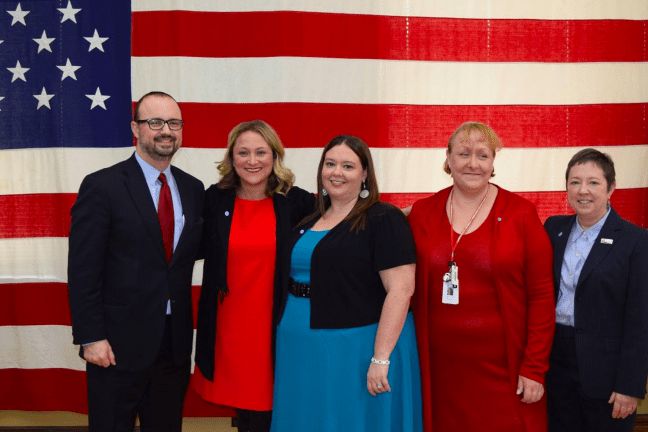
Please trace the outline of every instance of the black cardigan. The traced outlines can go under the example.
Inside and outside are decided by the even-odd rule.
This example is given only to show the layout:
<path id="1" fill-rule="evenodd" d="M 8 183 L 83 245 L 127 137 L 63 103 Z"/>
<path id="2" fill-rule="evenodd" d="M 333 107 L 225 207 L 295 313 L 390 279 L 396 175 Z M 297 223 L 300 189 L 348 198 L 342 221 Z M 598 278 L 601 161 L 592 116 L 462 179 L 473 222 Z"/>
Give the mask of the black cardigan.
<path id="1" fill-rule="evenodd" d="M 392 205 L 379 202 L 368 209 L 365 228 L 356 233 L 350 230 L 350 222 L 342 222 L 329 231 L 315 247 L 311 260 L 311 312 L 310 323 L 312 329 L 337 329 L 358 327 L 377 323 L 380 318 L 386 293 L 379 271 L 417 262 L 414 241 L 410 227 L 403 213 Z M 315 218 L 307 224 L 296 228 L 283 246 L 278 261 L 281 291 L 275 299 L 275 327 L 280 322 L 287 300 L 292 249 L 304 232 L 313 226 L 319 218 Z"/>
<path id="2" fill-rule="evenodd" d="M 236 194 L 234 189 L 221 189 L 213 184 L 205 193 L 203 238 L 202 253 L 205 259 L 203 272 L 202 287 L 198 307 L 195 363 L 204 377 L 213 382 L 215 359 L 216 318 L 219 301 L 219 288 L 227 287 L 227 260 L 230 231 Z M 293 227 L 315 208 L 315 195 L 293 186 L 286 195 L 273 194 L 273 202 L 276 219 L 276 237 L 277 257 L 282 242 L 288 235 Z M 275 286 L 277 280 L 275 275 Z"/>

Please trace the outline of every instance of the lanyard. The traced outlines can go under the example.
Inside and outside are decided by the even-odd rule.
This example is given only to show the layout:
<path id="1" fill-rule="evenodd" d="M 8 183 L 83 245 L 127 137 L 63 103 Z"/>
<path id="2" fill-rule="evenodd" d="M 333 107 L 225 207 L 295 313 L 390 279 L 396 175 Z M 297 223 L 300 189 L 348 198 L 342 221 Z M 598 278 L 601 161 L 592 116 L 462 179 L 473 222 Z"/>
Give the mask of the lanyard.
<path id="1" fill-rule="evenodd" d="M 454 239 L 455 233 L 454 229 L 452 225 L 453 207 L 453 196 L 454 186 L 450 193 L 450 215 L 449 213 L 450 221 L 451 249 L 451 259 L 449 265 L 454 265 L 454 254 L 457 246 L 462 237 L 474 220 L 476 216 L 479 212 L 489 194 L 490 190 L 490 184 L 489 182 L 487 191 L 483 198 L 478 207 L 472 216 L 469 222 L 463 230 L 455 243 Z"/>

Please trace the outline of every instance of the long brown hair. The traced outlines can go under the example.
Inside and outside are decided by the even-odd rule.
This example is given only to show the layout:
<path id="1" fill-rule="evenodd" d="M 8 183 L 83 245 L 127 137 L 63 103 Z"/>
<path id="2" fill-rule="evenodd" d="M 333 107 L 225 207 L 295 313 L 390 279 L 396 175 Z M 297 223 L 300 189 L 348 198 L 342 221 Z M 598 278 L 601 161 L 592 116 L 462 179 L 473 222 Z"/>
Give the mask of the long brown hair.
<path id="1" fill-rule="evenodd" d="M 357 233 L 360 229 L 364 229 L 366 222 L 366 212 L 371 206 L 380 201 L 380 196 L 373 163 L 370 151 L 366 143 L 360 138 L 350 135 L 339 135 L 331 140 L 324 148 L 317 171 L 317 187 L 318 193 L 315 211 L 302 220 L 299 225 L 303 225 L 319 216 L 322 217 L 331 204 L 330 197 L 323 195 L 323 185 L 321 176 L 326 155 L 329 150 L 338 145 L 345 145 L 351 149 L 358 157 L 364 170 L 366 170 L 367 175 L 365 181 L 365 186 L 369 193 L 368 198 L 358 198 L 353 208 L 348 215 L 344 218 L 342 222 L 350 221 L 351 225 L 350 230 Z"/>

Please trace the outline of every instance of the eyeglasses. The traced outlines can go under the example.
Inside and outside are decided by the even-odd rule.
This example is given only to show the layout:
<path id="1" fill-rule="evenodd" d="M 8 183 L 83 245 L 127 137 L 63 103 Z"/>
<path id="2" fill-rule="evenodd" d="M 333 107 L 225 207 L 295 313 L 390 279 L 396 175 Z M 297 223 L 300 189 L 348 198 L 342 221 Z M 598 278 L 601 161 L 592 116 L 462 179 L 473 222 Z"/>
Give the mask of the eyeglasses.
<path id="1" fill-rule="evenodd" d="M 148 123 L 149 128 L 152 130 L 159 130 L 163 129 L 165 124 L 168 124 L 170 130 L 180 130 L 183 128 L 184 120 L 175 119 L 165 120 L 157 118 L 152 118 L 154 119 L 136 120 L 136 123 L 140 124 L 144 123 Z"/>

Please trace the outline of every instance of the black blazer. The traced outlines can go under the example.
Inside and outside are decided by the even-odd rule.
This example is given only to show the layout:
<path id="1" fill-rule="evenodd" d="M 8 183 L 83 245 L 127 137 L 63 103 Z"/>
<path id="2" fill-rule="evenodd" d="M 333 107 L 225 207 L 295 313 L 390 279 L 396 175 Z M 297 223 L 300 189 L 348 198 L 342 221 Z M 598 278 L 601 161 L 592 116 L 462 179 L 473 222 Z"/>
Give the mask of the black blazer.
<path id="1" fill-rule="evenodd" d="M 216 319 L 220 293 L 223 289 L 227 290 L 227 260 L 230 231 L 236 195 L 235 189 L 221 189 L 213 185 L 206 191 L 204 212 L 205 226 L 201 250 L 205 257 L 202 285 L 198 308 L 195 364 L 206 379 L 213 380 L 215 360 Z M 276 217 L 276 239 L 277 257 L 282 242 L 288 235 L 293 227 L 315 208 L 315 195 L 293 186 L 286 195 L 273 194 L 273 204 Z M 278 278 L 275 274 L 275 286 Z M 275 294 L 275 305 L 278 304 Z"/>
<path id="2" fill-rule="evenodd" d="M 640 398 L 645 397 L 648 372 L 648 231 L 624 220 L 612 209 L 595 242 L 585 262 L 578 281 L 575 295 L 574 316 L 576 348 L 579 372 L 583 390 L 590 398 L 608 399 L 613 392 Z M 576 216 L 553 216 L 544 223 L 554 248 L 554 284 L 557 297 L 559 291 L 561 269 L 567 242 Z"/>
<path id="3" fill-rule="evenodd" d="M 166 317 L 167 300 L 171 299 L 173 349 L 175 361 L 179 363 L 190 361 L 193 333 L 191 291 L 192 271 L 198 251 L 203 224 L 202 209 L 204 190 L 202 182 L 175 167 L 171 168 L 180 193 L 185 221 L 184 227 L 170 264 L 166 262 L 161 232 L 155 206 L 141 169 L 134 155 L 127 160 L 89 175 L 83 181 L 76 201 L 71 211 L 72 220 L 69 237 L 68 284 L 74 344 L 83 344 L 107 339 L 115 353 L 116 369 L 137 372 L 151 365 L 160 349 Z"/>

